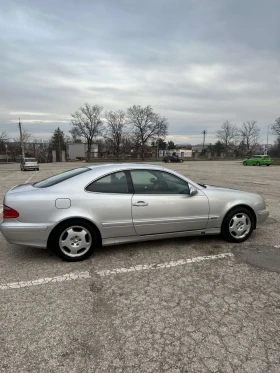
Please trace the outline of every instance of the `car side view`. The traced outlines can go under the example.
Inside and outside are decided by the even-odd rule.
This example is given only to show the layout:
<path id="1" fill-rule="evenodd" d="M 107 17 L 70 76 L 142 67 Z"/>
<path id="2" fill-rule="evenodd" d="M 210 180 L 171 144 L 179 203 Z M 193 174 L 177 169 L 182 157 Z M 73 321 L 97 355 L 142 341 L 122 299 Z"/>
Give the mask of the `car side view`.
<path id="1" fill-rule="evenodd" d="M 225 240 L 238 243 L 247 240 L 255 229 L 261 226 L 269 214 L 264 199 L 259 195 L 242 191 L 197 183 L 176 172 L 161 166 L 127 163 L 129 164 L 110 164 L 77 168 L 51 177 L 39 182 L 15 186 L 6 193 L 3 203 L 3 221 L 0 225 L 0 230 L 9 243 L 52 249 L 65 260 L 74 261 L 85 259 L 98 247 L 133 242 L 189 236 L 210 235 L 222 235 Z"/>
<path id="2" fill-rule="evenodd" d="M 243 165 L 245 166 L 249 165 L 258 166 L 264 165 L 269 166 L 273 163 L 273 161 L 270 156 L 266 155 L 254 155 L 252 156 L 247 158 L 243 160 Z"/>
<path id="3" fill-rule="evenodd" d="M 176 155 L 167 155 L 169 156 L 165 156 L 163 159 L 163 162 L 167 163 L 176 162 L 178 163 L 179 162 L 181 163 L 185 161 L 180 157 Z"/>

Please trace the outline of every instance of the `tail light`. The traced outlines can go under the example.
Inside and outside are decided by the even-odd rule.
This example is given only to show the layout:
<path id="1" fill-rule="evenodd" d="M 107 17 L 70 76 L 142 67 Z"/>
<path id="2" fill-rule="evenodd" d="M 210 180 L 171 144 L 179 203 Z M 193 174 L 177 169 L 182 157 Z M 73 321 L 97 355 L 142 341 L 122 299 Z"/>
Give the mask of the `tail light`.
<path id="1" fill-rule="evenodd" d="M 19 213 L 15 210 L 5 205 L 3 207 L 3 218 L 6 219 L 15 219 L 19 217 Z"/>

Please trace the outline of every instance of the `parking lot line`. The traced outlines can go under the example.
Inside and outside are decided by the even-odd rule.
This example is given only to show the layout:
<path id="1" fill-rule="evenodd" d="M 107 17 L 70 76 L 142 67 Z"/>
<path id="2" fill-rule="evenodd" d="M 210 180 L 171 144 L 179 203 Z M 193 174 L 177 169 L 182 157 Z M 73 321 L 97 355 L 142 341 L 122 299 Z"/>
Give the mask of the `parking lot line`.
<path id="1" fill-rule="evenodd" d="M 123 268 L 118 268 L 110 270 L 97 271 L 97 273 L 101 276 L 106 276 L 115 275 L 119 273 L 124 273 L 138 271 L 147 270 L 160 269 L 169 268 L 177 266 L 183 265 L 200 262 L 208 260 L 222 259 L 227 257 L 231 257 L 234 255 L 231 253 L 224 253 L 222 254 L 213 255 L 207 256 L 202 256 L 174 261 L 167 262 L 158 264 L 151 264 L 137 265 L 133 267 Z"/>
<path id="2" fill-rule="evenodd" d="M 36 171 L 33 175 L 28 178 L 25 183 L 26 184 L 35 176 L 38 171 Z"/>
<path id="3" fill-rule="evenodd" d="M 135 272 L 137 271 L 170 268 L 181 265 L 196 263 L 208 260 L 222 259 L 227 257 L 231 257 L 234 255 L 231 253 L 223 253 L 225 254 L 220 254 L 208 256 L 202 256 L 186 259 L 181 259 L 176 261 L 172 261 L 158 264 L 151 264 L 137 265 L 133 267 L 123 268 L 118 268 L 110 270 L 97 271 L 96 273 L 101 276 L 106 276 L 115 275 L 121 273 Z M 19 289 L 21 288 L 62 282 L 66 281 L 82 279 L 87 279 L 92 278 L 88 270 L 84 272 L 77 272 L 65 274 L 60 276 L 50 277 L 41 278 L 29 281 L 25 281 L 13 282 L 4 284 L 0 284 L 0 290 Z"/>
<path id="4" fill-rule="evenodd" d="M 70 273 L 63 275 L 59 276 L 51 277 L 40 278 L 35 280 L 27 281 L 14 282 L 5 284 L 0 284 L 0 290 L 17 289 L 26 287 L 42 285 L 52 283 L 59 283 L 59 282 L 75 280 L 80 279 L 87 279 L 91 277 L 88 271 L 84 271 L 86 272 L 78 272 Z"/>

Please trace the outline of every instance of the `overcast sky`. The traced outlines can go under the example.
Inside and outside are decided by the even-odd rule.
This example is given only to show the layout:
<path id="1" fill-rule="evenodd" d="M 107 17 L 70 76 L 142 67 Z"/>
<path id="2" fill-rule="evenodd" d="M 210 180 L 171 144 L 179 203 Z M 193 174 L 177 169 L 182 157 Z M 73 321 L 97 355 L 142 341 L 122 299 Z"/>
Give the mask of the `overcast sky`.
<path id="1" fill-rule="evenodd" d="M 151 105 L 156 112 L 167 117 L 170 125 L 168 138 L 178 143 L 186 142 L 194 144 L 202 142 L 202 130 L 207 129 L 206 142 L 216 142 L 215 133 L 226 120 L 238 125 L 247 120 L 257 120 L 264 143 L 266 139 L 267 126 L 280 116 L 280 0 L 79 0 L 0 0 L 0 70 L 1 74 L 0 95 L 0 132 L 5 131 L 14 136 L 18 136 L 18 118 L 20 117 L 25 130 L 32 132 L 34 137 L 47 139 L 58 126 L 67 133 L 70 128 L 70 114 L 86 102 L 101 105 L 107 110 L 126 109 L 132 105 Z"/>

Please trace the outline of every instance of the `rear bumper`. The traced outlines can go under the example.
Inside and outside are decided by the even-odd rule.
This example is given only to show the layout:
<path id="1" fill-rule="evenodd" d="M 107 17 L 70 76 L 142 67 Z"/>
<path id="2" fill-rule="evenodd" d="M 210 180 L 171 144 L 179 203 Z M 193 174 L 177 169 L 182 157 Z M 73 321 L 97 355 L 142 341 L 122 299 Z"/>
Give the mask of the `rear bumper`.
<path id="1" fill-rule="evenodd" d="M 32 166 L 21 166 L 23 170 L 24 169 L 39 169 L 39 165 L 36 165 Z"/>
<path id="2" fill-rule="evenodd" d="M 256 228 L 258 228 L 262 225 L 269 215 L 269 212 L 266 208 L 265 210 L 261 210 L 256 213 L 256 217 L 257 219 L 256 224 Z"/>
<path id="3" fill-rule="evenodd" d="M 49 235 L 51 231 L 52 227 L 45 224 L 34 224 L 22 223 L 15 220 L 10 221 L 3 221 L 0 225 L 0 230 L 5 238 L 9 243 L 13 244 L 43 248 L 46 248 Z"/>

